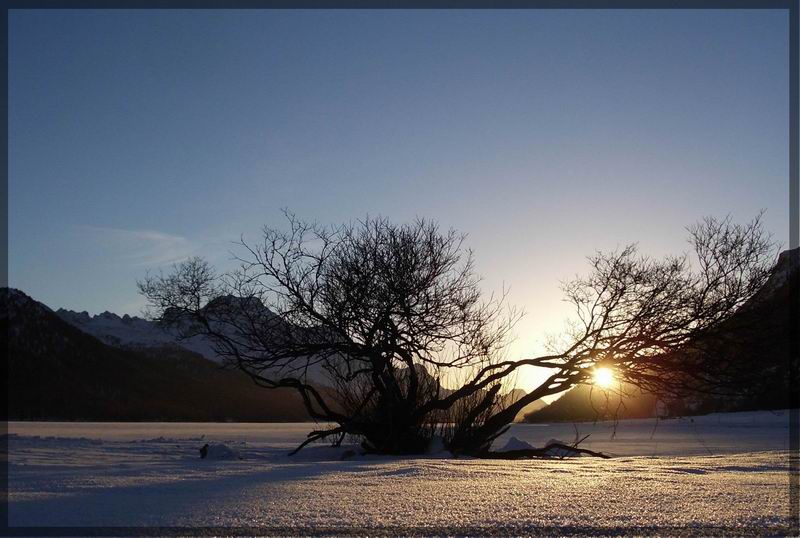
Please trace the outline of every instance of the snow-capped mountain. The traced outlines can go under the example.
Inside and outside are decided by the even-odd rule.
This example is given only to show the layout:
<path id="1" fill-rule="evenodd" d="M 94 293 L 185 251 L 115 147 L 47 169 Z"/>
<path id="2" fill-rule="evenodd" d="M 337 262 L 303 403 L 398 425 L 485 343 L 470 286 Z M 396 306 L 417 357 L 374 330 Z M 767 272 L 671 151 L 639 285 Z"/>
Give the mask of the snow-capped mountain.
<path id="1" fill-rule="evenodd" d="M 156 322 L 134 316 L 125 315 L 121 316 L 108 311 L 95 315 L 63 309 L 59 309 L 54 313 L 64 321 L 106 344 L 117 348 L 146 350 L 153 348 L 174 347 L 198 353 L 207 359 L 221 364 L 226 362 L 226 358 L 218 354 L 211 339 L 203 335 L 199 335 L 183 338 L 175 324 L 179 325 L 183 322 L 176 318 L 173 325 L 166 327 Z M 276 335 L 291 331 L 309 331 L 313 334 L 313 330 L 299 328 L 279 318 L 257 299 L 224 296 L 211 301 L 205 308 L 215 313 L 211 317 L 233 319 L 245 312 L 254 319 L 264 321 Z M 318 383 L 325 383 L 327 377 L 320 364 L 313 364 L 305 372 L 306 379 Z M 241 336 L 229 326 L 221 325 L 217 329 L 240 341 L 247 341 L 247 335 Z M 279 368 L 272 371 L 273 376 L 284 375 L 286 371 Z M 163 315 L 168 319 L 172 314 L 168 311 Z"/>
<path id="2" fill-rule="evenodd" d="M 800 247 L 781 252 L 768 280 L 760 290 L 749 301 L 750 305 L 754 305 L 763 301 L 769 300 L 787 285 L 791 284 L 790 280 L 797 277 L 800 270 Z"/>
<path id="3" fill-rule="evenodd" d="M 113 421 L 125 420 L 260 421 L 296 421 L 309 419 L 301 398 L 291 389 L 266 390 L 255 385 L 250 378 L 240 371 L 223 369 L 204 357 L 175 345 L 129 346 L 109 345 L 67 322 L 48 307 L 16 289 L 0 288 L 0 334 L 6 335 L 8 386 L 8 417 L 12 420 L 90 420 Z M 115 326 L 110 315 L 87 316 L 90 321 L 95 318 Z"/>
<path id="4" fill-rule="evenodd" d="M 210 341 L 201 336 L 184 339 L 180 339 L 175 330 L 165 329 L 156 323 L 139 317 L 126 315 L 121 316 L 107 311 L 93 316 L 85 312 L 75 312 L 70 310 L 60 309 L 55 312 L 62 320 L 111 346 L 137 348 L 148 347 L 177 346 L 198 353 L 208 359 L 217 362 L 221 362 L 221 358 L 216 354 Z"/>

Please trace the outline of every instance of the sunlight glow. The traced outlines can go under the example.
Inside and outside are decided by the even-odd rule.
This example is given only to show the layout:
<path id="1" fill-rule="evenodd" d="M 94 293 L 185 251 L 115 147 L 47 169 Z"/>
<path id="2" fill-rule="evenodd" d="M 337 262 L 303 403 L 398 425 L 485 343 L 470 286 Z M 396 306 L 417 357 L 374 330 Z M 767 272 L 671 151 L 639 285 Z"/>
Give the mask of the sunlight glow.
<path id="1" fill-rule="evenodd" d="M 599 367 L 594 370 L 593 376 L 593 380 L 594 384 L 602 388 L 609 388 L 614 380 L 614 376 L 613 372 L 610 368 L 604 367 Z"/>

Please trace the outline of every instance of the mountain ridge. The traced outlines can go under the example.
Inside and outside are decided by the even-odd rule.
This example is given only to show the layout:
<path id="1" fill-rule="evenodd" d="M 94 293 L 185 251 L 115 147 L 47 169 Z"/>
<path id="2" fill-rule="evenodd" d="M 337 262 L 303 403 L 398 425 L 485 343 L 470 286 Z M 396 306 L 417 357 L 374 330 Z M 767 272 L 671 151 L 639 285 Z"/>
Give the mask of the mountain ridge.
<path id="1" fill-rule="evenodd" d="M 148 320 L 134 316 L 119 316 L 108 311 L 95 315 L 63 309 L 54 310 L 14 288 L 1 288 L 0 298 L 5 316 L 0 320 L 7 328 L 9 355 L 9 378 L 14 380 L 15 390 L 10 393 L 9 418 L 39 420 L 208 420 L 285 421 L 309 420 L 299 396 L 291 389 L 266 389 L 255 386 L 243 372 L 223 368 L 221 364 L 185 346 L 186 340 Z M 500 406 L 508 405 L 526 394 L 520 388 L 501 396 Z M 169 398 L 170 384 L 190 383 L 194 389 Z M 70 378 L 70 384 L 80 389 L 71 394 L 54 381 L 59 378 Z M 214 394 L 214 382 L 234 401 L 223 404 Z M 536 401 L 525 408 L 518 416 L 536 409 L 544 404 Z M 32 363 L 41 366 L 43 375 L 37 375 L 28 368 Z M 274 412 L 262 410 L 264 405 L 275 405 L 280 402 Z M 107 409 L 85 403 L 99 399 Z M 79 341 L 79 351 L 73 353 L 70 342 Z M 35 341 L 45 341 L 41 350 L 29 344 Z M 62 370 L 64 360 L 77 376 Z M 153 386 L 159 387 L 160 392 L 153 393 Z M 133 401 L 120 404 L 119 399 Z M 426 370 L 425 378 L 433 378 Z"/>
<path id="2" fill-rule="evenodd" d="M 53 310 L 18 290 L 2 288 L 0 292 L 0 321 L 7 339 L 8 397 L 7 420 L 74 420 L 127 421 L 148 420 L 280 422 L 310 420 L 299 397 L 290 389 L 266 390 L 257 386 L 242 372 L 224 369 L 200 355 L 176 346 L 138 349 L 111 346 L 61 319 Z"/>

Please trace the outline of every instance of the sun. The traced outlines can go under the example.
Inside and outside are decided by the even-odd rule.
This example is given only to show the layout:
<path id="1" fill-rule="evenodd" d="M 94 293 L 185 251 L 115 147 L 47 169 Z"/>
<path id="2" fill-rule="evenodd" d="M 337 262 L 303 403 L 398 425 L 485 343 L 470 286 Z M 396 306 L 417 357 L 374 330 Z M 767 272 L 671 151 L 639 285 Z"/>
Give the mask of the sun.
<path id="1" fill-rule="evenodd" d="M 609 388 L 612 384 L 614 380 L 614 376 L 613 372 L 610 368 L 604 367 L 599 367 L 594 369 L 593 376 L 593 383 L 598 386 L 602 388 Z"/>

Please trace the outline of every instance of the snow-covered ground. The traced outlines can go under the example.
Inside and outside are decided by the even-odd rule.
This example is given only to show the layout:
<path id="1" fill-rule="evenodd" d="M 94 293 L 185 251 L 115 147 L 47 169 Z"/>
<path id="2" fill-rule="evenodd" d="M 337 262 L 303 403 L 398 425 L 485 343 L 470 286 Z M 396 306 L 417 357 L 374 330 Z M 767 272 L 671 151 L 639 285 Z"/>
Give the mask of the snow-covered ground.
<path id="1" fill-rule="evenodd" d="M 608 460 L 587 457 L 552 460 L 511 461 L 445 457 L 442 453 L 423 458 L 358 457 L 339 460 L 344 450 L 315 445 L 290 458 L 285 453 L 301 441 L 313 424 L 169 424 L 9 423 L 9 525 L 14 526 L 134 526 L 259 527 L 258 532 L 277 534 L 546 534 L 596 533 L 601 534 L 786 534 L 790 522 L 788 488 L 788 413 L 761 412 L 711 415 L 690 419 L 621 421 L 614 430 L 613 423 L 577 424 L 579 436 L 591 435 L 581 446 L 617 456 Z M 497 440 L 496 447 L 503 447 L 511 437 L 542 447 L 551 437 L 571 442 L 576 434 L 574 425 L 519 425 Z M 198 450 L 207 442 L 212 448 L 207 459 L 200 459 Z"/>

